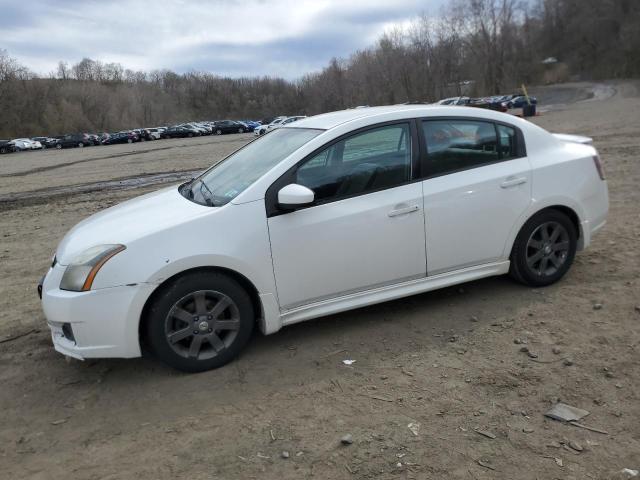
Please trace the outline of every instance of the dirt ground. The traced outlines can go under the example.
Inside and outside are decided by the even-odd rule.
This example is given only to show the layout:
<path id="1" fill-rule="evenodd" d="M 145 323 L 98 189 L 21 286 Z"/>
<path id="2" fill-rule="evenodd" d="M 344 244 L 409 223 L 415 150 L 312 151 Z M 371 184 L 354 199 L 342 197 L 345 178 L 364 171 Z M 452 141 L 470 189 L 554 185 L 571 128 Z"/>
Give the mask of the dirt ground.
<path id="1" fill-rule="evenodd" d="M 595 238 L 591 248 L 579 254 L 571 271 L 558 285 L 533 291 L 504 278 L 488 279 L 296 325 L 269 337 L 256 335 L 243 355 L 225 368 L 197 375 L 180 374 L 149 358 L 131 360 L 67 361 L 53 350 L 34 287 L 45 271 L 57 242 L 73 224 L 96 211 L 206 167 L 250 138 L 246 135 L 170 140 L 129 145 L 17 154 L 0 158 L 0 479 L 301 479 L 381 478 L 386 479 L 606 479 L 623 468 L 640 469 L 640 161 L 640 83 L 611 81 L 603 86 L 583 84 L 533 91 L 554 107 L 533 120 L 551 131 L 591 135 L 603 158 L 610 189 L 611 209 L 608 224 Z M 597 433 L 544 418 L 543 413 L 558 400 L 592 412 L 583 422 L 609 433 Z M 352 434 L 353 444 L 341 445 L 340 438 Z M 357 360 L 351 367 L 341 363 L 344 358 Z M 538 358 L 521 351 L 524 345 Z"/>

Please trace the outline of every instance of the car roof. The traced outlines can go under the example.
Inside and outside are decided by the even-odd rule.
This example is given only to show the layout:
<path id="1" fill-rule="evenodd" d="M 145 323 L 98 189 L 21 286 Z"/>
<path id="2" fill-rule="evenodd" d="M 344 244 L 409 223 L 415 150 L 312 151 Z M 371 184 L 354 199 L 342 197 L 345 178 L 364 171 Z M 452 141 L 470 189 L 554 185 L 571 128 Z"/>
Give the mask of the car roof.
<path id="1" fill-rule="evenodd" d="M 405 114 L 400 117 L 407 118 L 437 116 L 450 116 L 471 117 L 515 123 L 519 123 L 517 117 L 486 109 L 458 106 L 436 105 L 403 105 L 396 105 L 360 108 L 351 109 L 327 113 L 301 119 L 292 124 L 288 124 L 282 128 L 311 128 L 328 130 L 349 122 L 371 118 L 371 123 L 375 123 L 375 117 L 383 117 L 388 114 Z"/>

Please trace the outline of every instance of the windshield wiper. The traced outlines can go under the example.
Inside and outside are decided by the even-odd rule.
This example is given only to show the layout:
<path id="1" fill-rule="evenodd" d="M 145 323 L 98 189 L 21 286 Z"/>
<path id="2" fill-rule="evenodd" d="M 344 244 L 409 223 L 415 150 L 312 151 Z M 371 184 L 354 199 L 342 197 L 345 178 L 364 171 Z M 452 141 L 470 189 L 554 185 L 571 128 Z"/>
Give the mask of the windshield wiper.
<path id="1" fill-rule="evenodd" d="M 200 179 L 200 193 L 203 197 L 208 206 L 214 206 L 213 199 L 214 201 L 214 194 L 202 179 Z M 203 188 L 206 190 L 207 194 L 203 193 Z"/>

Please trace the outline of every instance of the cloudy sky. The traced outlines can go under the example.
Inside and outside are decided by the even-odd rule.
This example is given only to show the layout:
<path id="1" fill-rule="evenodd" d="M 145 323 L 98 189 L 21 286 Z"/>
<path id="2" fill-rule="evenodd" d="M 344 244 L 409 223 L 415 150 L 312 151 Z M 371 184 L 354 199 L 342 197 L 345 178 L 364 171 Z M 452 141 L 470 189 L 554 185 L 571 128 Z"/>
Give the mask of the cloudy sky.
<path id="1" fill-rule="evenodd" d="M 106 62 L 118 62 L 127 68 L 147 70 L 167 68 L 180 72 L 195 70 L 234 76 L 249 75 L 273 75 L 292 79 L 321 68 L 333 57 L 346 57 L 355 50 L 372 45 L 381 34 L 395 25 L 403 25 L 422 13 L 437 15 L 444 0 L 127 0 L 0 0 L 2 24 L 0 28 L 0 47 L 33 71 L 44 75 L 55 70 L 59 59 L 71 64 L 88 57 Z"/>

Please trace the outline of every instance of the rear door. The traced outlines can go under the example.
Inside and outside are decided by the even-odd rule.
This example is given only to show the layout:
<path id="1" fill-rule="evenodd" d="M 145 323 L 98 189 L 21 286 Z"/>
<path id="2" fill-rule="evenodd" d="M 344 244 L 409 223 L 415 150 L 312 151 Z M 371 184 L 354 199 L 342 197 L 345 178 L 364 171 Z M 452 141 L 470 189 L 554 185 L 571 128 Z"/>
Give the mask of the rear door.
<path id="1" fill-rule="evenodd" d="M 475 119 L 452 119 L 423 120 L 420 131 L 422 144 L 426 151 L 426 161 L 427 179 L 423 181 L 426 234 L 428 275 L 436 274 L 505 259 L 506 239 L 531 202 L 531 167 L 525 151 L 524 139 L 520 131 L 512 126 Z"/>

